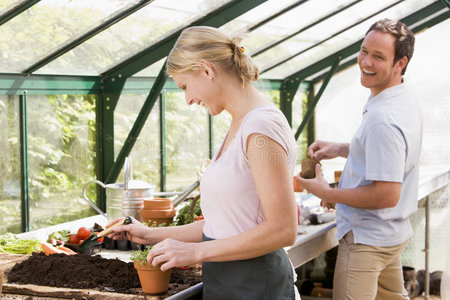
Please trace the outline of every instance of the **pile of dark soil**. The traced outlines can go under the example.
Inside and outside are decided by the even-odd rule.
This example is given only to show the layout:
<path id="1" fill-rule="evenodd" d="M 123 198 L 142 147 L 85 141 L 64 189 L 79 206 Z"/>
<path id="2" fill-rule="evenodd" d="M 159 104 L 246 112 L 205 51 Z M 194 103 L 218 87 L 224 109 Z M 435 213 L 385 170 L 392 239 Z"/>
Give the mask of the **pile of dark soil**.
<path id="1" fill-rule="evenodd" d="M 58 287 L 89 289 L 96 289 L 102 291 L 111 291 L 132 294 L 137 294 L 142 293 L 137 273 L 132 263 L 127 263 L 117 259 L 106 259 L 99 256 L 91 256 L 79 254 L 75 255 L 55 254 L 47 256 L 43 253 L 35 253 L 26 260 L 15 265 L 7 275 L 9 283 L 14 283 L 31 284 Z M 201 271 L 197 270 L 181 270 L 176 268 L 172 270 L 171 281 L 167 295 L 171 295 L 198 283 L 201 282 Z"/>

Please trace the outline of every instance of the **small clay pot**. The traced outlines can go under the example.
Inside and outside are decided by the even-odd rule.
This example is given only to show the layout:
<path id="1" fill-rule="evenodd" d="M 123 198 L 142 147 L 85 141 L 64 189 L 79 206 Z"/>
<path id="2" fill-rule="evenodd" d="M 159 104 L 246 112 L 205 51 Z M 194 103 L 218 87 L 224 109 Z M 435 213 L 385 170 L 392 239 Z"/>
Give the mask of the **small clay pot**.
<path id="1" fill-rule="evenodd" d="M 316 177 L 315 169 L 317 164 L 321 164 L 320 163 L 317 159 L 313 158 L 306 158 L 302 160 L 301 165 L 302 166 L 301 171 L 301 176 L 306 179 L 311 179 Z"/>
<path id="2" fill-rule="evenodd" d="M 173 208 L 166 210 L 149 210 L 145 208 L 141 210 L 141 214 L 143 221 L 151 225 L 155 222 L 157 226 L 164 224 L 167 226 L 173 221 L 173 217 L 175 216 L 176 212 L 177 211 Z"/>
<path id="3" fill-rule="evenodd" d="M 294 192 L 302 192 L 303 190 L 303 188 L 300 183 L 294 175 L 293 180 L 293 184 Z"/>
<path id="4" fill-rule="evenodd" d="M 172 199 L 166 198 L 156 198 L 152 199 L 144 200 L 144 209 L 153 210 L 163 210 L 172 209 Z"/>
<path id="5" fill-rule="evenodd" d="M 167 291 L 169 286 L 171 271 L 171 269 L 165 271 L 161 271 L 159 267 L 152 267 L 146 262 L 140 265 L 134 261 L 134 266 L 136 269 L 138 274 L 142 289 L 144 293 L 153 294 L 158 294 L 163 293 Z"/>

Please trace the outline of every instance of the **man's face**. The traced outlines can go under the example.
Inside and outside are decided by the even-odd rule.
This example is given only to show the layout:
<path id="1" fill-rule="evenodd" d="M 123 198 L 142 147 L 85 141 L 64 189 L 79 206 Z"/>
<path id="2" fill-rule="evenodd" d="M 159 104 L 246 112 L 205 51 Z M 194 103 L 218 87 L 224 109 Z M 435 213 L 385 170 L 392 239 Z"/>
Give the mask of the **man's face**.
<path id="1" fill-rule="evenodd" d="M 394 64 L 395 46 L 395 38 L 392 34 L 371 30 L 366 36 L 361 46 L 361 49 L 358 58 L 358 62 L 361 72 L 361 84 L 371 90 L 373 98 L 375 96 L 385 89 L 401 83 L 401 72 L 405 65 L 407 58 L 405 57 L 401 59 Z"/>

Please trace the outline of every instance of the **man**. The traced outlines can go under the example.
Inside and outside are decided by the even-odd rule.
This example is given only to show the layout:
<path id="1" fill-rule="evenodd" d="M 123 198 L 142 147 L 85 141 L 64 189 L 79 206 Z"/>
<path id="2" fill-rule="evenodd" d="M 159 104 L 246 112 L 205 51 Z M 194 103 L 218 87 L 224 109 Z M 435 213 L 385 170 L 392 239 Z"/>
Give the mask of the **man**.
<path id="1" fill-rule="evenodd" d="M 371 94 L 363 111 L 363 119 L 350 144 L 319 141 L 315 141 L 308 149 L 308 155 L 319 160 L 345 156 L 347 160 L 339 185 L 339 189 L 332 189 L 324 179 L 318 163 L 316 167 L 316 178 L 307 180 L 297 176 L 302 186 L 320 198 L 326 203 L 336 203 L 336 213 L 337 235 L 339 242 L 338 254 L 334 277 L 333 299 L 341 300 L 346 299 L 408 299 L 408 295 L 403 285 L 401 254 L 413 232 L 408 217 L 417 210 L 419 161 L 422 138 L 422 118 L 418 101 L 402 78 L 413 53 L 415 37 L 405 24 L 386 19 L 374 23 L 367 32 L 361 47 L 358 59 L 361 75 L 361 84 L 370 89 Z"/>

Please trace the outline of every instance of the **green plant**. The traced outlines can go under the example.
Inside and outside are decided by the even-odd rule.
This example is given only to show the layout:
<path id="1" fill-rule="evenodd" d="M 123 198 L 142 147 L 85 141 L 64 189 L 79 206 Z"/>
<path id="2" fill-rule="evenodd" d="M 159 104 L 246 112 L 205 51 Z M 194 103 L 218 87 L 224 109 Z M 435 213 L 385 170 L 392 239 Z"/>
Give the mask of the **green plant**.
<path id="1" fill-rule="evenodd" d="M 141 267 L 146 264 L 147 264 L 147 258 L 148 254 L 152 247 L 153 246 L 145 246 L 144 249 L 133 250 L 130 257 L 130 260 L 136 263 Z M 150 267 L 152 267 L 151 264 Z"/>

